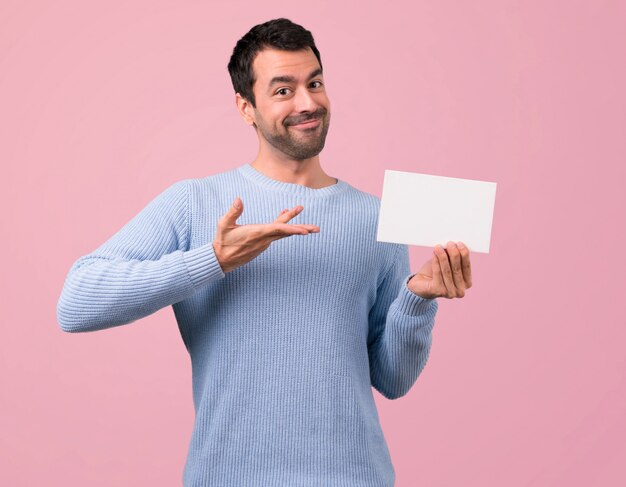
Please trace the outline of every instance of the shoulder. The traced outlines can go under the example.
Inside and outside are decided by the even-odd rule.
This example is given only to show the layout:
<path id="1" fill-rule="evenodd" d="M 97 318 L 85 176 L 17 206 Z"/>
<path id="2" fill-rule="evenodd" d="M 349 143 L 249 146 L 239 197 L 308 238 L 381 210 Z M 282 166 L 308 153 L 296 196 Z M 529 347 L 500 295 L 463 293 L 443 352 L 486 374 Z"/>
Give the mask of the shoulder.
<path id="1" fill-rule="evenodd" d="M 366 192 L 346 183 L 348 187 L 347 191 L 345 193 L 345 198 L 346 204 L 354 208 L 364 217 L 368 220 L 373 223 L 377 222 L 381 202 L 379 197 L 370 193 Z"/>
<path id="2" fill-rule="evenodd" d="M 346 193 L 346 199 L 348 207 L 353 211 L 349 212 L 351 216 L 365 232 L 365 237 L 371 240 L 387 261 L 391 260 L 403 250 L 403 245 L 390 242 L 379 241 L 377 238 L 378 226 L 381 203 L 381 199 L 377 196 L 349 185 L 349 189 Z"/>
<path id="3" fill-rule="evenodd" d="M 396 244 L 386 242 L 378 241 L 377 236 L 379 219 L 381 204 L 381 200 L 378 196 L 356 188 L 351 185 L 346 196 L 347 204 L 351 210 L 348 212 L 350 215 L 366 233 L 368 239 L 371 239 L 375 246 L 385 254 L 394 253 Z"/>
<path id="4" fill-rule="evenodd" d="M 381 204 L 381 198 L 373 194 L 352 187 L 353 198 L 359 202 L 360 210 L 363 219 L 362 223 L 366 224 L 378 250 L 386 263 L 385 266 L 387 270 L 396 262 L 408 261 L 408 246 L 405 244 L 378 240 L 378 227 Z"/>
<path id="5" fill-rule="evenodd" d="M 240 180 L 240 175 L 237 167 L 235 167 L 201 177 L 191 178 L 185 180 L 193 190 L 197 190 L 218 188 L 235 184 Z"/>
<path id="6" fill-rule="evenodd" d="M 200 200 L 206 202 L 217 202 L 222 194 L 229 188 L 237 188 L 241 186 L 241 176 L 237 167 L 220 171 L 205 176 L 185 179 L 178 182 L 176 184 L 186 185 L 188 189 L 190 197 L 193 201 Z"/>

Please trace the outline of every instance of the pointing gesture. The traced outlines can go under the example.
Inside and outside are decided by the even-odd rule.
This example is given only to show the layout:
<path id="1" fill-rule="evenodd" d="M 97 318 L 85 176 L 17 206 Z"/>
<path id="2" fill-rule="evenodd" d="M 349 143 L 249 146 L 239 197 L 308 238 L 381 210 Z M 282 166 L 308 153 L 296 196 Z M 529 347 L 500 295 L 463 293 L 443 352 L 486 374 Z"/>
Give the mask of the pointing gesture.
<path id="1" fill-rule="evenodd" d="M 294 235 L 306 235 L 310 233 L 316 233 L 320 231 L 318 226 L 310 224 L 288 224 L 287 222 L 296 216 L 302 211 L 303 207 L 299 205 L 289 210 L 284 209 L 272 223 L 264 224 L 255 224 L 239 225 L 235 222 L 241 215 L 243 211 L 243 204 L 240 198 L 236 198 L 233 205 L 227 213 L 218 221 L 216 234 L 213 243 L 215 254 L 224 274 L 252 260 L 269 247 L 271 243 L 275 240 Z"/>
<path id="2" fill-rule="evenodd" d="M 433 252 L 433 256 L 409 281 L 407 285 L 412 292 L 424 298 L 430 298 L 443 297 L 447 298 L 464 297 L 466 289 L 472 287 L 472 282 L 469 249 L 461 242 L 448 242 L 445 249 L 438 245 Z"/>

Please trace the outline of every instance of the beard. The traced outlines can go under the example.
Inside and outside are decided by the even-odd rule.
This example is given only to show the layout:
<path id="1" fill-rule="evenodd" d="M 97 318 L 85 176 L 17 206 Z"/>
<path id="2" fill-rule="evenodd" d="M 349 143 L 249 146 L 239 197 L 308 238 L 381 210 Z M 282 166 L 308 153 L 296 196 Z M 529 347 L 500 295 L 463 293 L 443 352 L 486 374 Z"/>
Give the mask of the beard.
<path id="1" fill-rule="evenodd" d="M 301 117 L 297 120 L 290 121 L 289 119 L 285 119 L 285 132 L 273 131 L 267 126 L 260 116 L 257 116 L 257 128 L 268 143 L 292 159 L 297 160 L 305 160 L 316 156 L 321 152 L 324 147 L 330 121 L 330 113 L 325 109 L 321 109 L 307 117 Z M 291 128 L 294 123 L 314 118 L 320 119 L 320 123 L 317 127 L 303 130 Z"/>

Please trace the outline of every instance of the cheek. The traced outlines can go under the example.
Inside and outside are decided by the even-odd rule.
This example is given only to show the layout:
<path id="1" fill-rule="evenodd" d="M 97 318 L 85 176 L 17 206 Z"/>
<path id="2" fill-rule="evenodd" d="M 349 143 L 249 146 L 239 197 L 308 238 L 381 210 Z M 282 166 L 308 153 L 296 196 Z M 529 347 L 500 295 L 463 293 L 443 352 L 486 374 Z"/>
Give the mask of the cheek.
<path id="1" fill-rule="evenodd" d="M 323 97 L 325 98 L 319 100 L 319 104 L 326 109 L 326 114 L 327 118 L 330 118 L 331 106 L 330 100 L 326 97 Z"/>
<path id="2" fill-rule="evenodd" d="M 289 117 L 291 113 L 291 112 L 284 110 L 280 109 L 282 110 L 276 110 L 272 115 L 274 122 L 276 126 L 286 128 L 285 122 Z"/>

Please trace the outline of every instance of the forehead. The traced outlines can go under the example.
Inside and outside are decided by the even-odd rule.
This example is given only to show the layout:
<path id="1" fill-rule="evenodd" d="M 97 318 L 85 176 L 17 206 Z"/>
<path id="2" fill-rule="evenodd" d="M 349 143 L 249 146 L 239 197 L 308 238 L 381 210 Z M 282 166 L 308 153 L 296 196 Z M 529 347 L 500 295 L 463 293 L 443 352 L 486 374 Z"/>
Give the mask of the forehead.
<path id="1" fill-rule="evenodd" d="M 280 50 L 267 48 L 257 53 L 253 63 L 253 68 L 255 75 L 255 83 L 263 86 L 267 86 L 273 77 L 285 75 L 289 75 L 304 79 L 308 76 L 310 72 L 319 67 L 319 63 L 315 55 L 311 49 L 307 46 L 306 50 L 290 51 Z"/>

